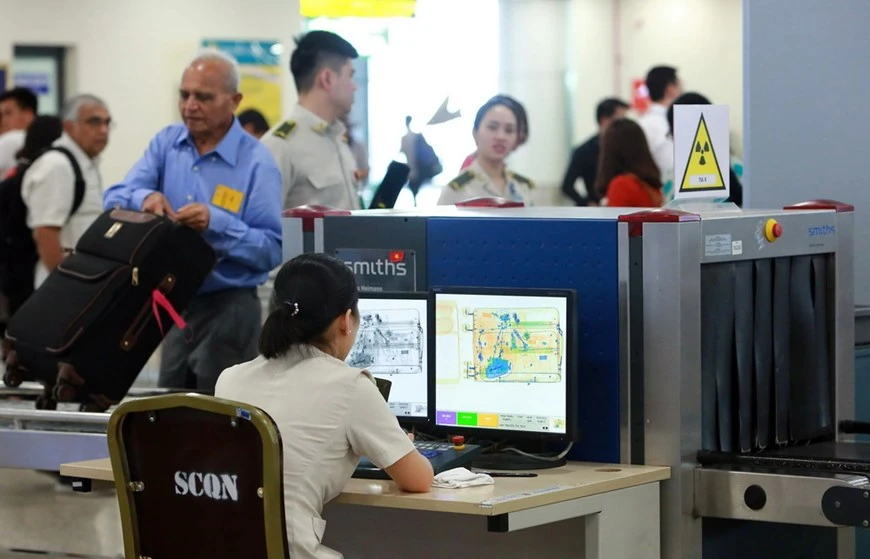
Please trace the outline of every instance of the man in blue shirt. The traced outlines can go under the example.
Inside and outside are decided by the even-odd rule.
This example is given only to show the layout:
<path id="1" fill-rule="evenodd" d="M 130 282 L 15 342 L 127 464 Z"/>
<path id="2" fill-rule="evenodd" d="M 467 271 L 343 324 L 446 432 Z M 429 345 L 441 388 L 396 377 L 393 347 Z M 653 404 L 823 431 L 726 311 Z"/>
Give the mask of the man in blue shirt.
<path id="1" fill-rule="evenodd" d="M 197 389 L 212 390 L 219 375 L 226 367 L 256 358 L 262 316 L 255 288 L 266 280 L 268 272 L 281 263 L 281 174 L 267 148 L 245 132 L 234 115 L 240 100 L 238 67 L 233 59 L 217 51 L 205 51 L 184 70 L 180 89 L 179 107 L 184 123 L 171 125 L 160 131 L 150 143 L 144 155 L 129 172 L 123 182 L 110 188 L 104 195 L 104 208 L 119 207 L 165 215 L 203 234 L 218 255 L 217 265 L 184 313 L 190 331 L 170 330 L 163 343 L 159 383 L 161 387 L 192 388 L 194 378 Z"/>

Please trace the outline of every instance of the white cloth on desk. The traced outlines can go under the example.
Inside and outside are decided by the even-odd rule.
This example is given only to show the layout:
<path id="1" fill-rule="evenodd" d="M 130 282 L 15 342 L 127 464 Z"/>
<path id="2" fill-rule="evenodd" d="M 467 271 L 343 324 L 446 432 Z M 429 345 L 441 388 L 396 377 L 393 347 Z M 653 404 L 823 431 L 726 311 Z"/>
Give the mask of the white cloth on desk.
<path id="1" fill-rule="evenodd" d="M 493 478 L 487 474 L 475 473 L 463 467 L 460 467 L 442 472 L 434 477 L 432 486 L 438 488 L 461 488 L 494 484 Z"/>

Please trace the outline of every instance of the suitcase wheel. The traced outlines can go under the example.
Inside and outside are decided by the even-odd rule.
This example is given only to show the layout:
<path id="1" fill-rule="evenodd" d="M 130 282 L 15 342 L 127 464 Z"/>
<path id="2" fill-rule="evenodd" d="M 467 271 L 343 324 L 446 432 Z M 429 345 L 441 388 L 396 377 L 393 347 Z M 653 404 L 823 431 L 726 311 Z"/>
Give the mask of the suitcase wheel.
<path id="1" fill-rule="evenodd" d="M 4 352 L 4 361 L 8 369 L 9 368 L 14 368 L 18 366 L 19 362 L 16 351 L 12 349 L 8 349 L 8 350 Z"/>
<path id="2" fill-rule="evenodd" d="M 80 386 L 84 384 L 84 379 L 76 372 L 74 367 L 71 364 L 62 362 L 58 364 L 58 372 L 57 379 L 58 385 L 62 384 L 66 384 L 74 386 Z"/>
<path id="3" fill-rule="evenodd" d="M 36 409 L 41 410 L 56 410 L 57 406 L 57 401 L 44 395 L 40 395 L 35 401 L 35 405 Z"/>
<path id="4" fill-rule="evenodd" d="M 52 397 L 59 402 L 69 402 L 74 400 L 77 392 L 74 387 L 66 384 L 56 384 L 52 390 Z"/>
<path id="5" fill-rule="evenodd" d="M 7 366 L 7 370 L 5 372 L 3 376 L 3 380 L 4 384 L 8 387 L 14 388 L 20 386 L 23 380 L 23 378 L 20 372 L 17 367 L 11 366 Z"/>
<path id="6" fill-rule="evenodd" d="M 92 399 L 96 411 L 102 412 L 107 410 L 115 403 L 106 396 L 102 394 L 90 394 L 90 398 Z"/>

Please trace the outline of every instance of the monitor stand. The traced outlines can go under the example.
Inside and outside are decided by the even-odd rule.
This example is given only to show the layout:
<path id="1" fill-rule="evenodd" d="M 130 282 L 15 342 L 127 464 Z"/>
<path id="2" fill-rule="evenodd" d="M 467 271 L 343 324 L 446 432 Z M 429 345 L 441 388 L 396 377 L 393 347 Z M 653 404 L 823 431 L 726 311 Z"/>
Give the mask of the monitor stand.
<path id="1" fill-rule="evenodd" d="M 481 455 L 472 460 L 471 467 L 486 470 L 530 470 L 549 469 L 564 466 L 568 461 L 564 458 L 557 460 L 538 460 L 511 452 L 495 452 Z"/>

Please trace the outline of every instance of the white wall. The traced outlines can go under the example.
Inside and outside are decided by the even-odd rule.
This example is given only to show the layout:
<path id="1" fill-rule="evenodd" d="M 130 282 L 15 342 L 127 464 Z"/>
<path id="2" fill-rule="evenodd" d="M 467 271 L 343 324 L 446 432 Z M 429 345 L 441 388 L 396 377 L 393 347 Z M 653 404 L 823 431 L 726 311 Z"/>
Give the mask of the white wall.
<path id="1" fill-rule="evenodd" d="M 500 82 L 503 91 L 518 96 L 530 113 L 531 141 L 517 152 L 510 163 L 520 172 L 527 174 L 543 187 L 558 188 L 572 147 L 595 132 L 594 107 L 601 98 L 616 94 L 628 99 L 631 77 L 644 76 L 649 67 L 662 62 L 678 66 L 686 86 L 731 107 L 731 124 L 738 137 L 742 132 L 742 12 L 740 0 L 502 0 Z M 14 43 L 73 46 L 71 75 L 75 87 L 69 91 L 88 90 L 107 98 L 117 124 L 102 165 L 106 184 L 120 180 L 157 130 L 178 118 L 175 103 L 177 83 L 186 60 L 196 52 L 201 38 L 276 39 L 290 47 L 301 26 L 297 0 L 150 0 L 144 3 L 115 0 L 0 0 L 0 61 L 11 61 Z M 285 114 L 296 97 L 289 71 L 284 74 Z M 284 68 L 289 55 L 286 51 L 281 60 Z"/>
<path id="2" fill-rule="evenodd" d="M 567 37 L 564 33 L 568 4 L 565 0 L 500 0 L 500 43 L 499 80 L 500 92 L 514 96 L 524 105 L 529 119 L 529 140 L 512 155 L 508 165 L 514 170 L 531 178 L 541 187 L 554 187 L 561 183 L 568 155 L 570 124 L 567 118 L 567 97 L 565 83 L 566 69 Z"/>
<path id="3" fill-rule="evenodd" d="M 743 32 L 741 0 L 502 0 L 502 85 L 522 100 L 530 111 L 531 141 L 514 155 L 511 164 L 521 172 L 521 167 L 542 186 L 558 189 L 572 148 L 598 132 L 594 114 L 596 104 L 606 97 L 617 96 L 630 102 L 632 78 L 643 78 L 652 66 L 663 64 L 676 66 L 687 90 L 701 92 L 716 103 L 729 105 L 733 153 L 742 154 L 743 100 L 742 40 Z M 542 201 L 566 203 L 559 192 L 543 193 Z"/>
<path id="4" fill-rule="evenodd" d="M 622 66 L 618 79 L 620 84 L 619 95 L 628 98 L 632 78 L 643 78 L 652 66 L 662 64 L 676 66 L 686 91 L 695 91 L 703 94 L 717 104 L 729 104 L 732 135 L 732 152 L 742 153 L 743 106 L 743 31 L 742 0 L 613 0 L 619 11 L 621 60 Z"/>
<path id="5" fill-rule="evenodd" d="M 594 109 L 600 101 L 617 93 L 616 79 L 619 71 L 616 55 L 619 39 L 619 27 L 614 19 L 618 13 L 617 0 L 571 0 L 567 20 L 569 41 L 567 47 L 568 74 L 566 79 L 570 93 L 570 115 L 572 127 L 572 144 L 577 145 L 598 132 Z"/>
<path id="6" fill-rule="evenodd" d="M 151 137 L 165 125 L 179 120 L 176 104 L 178 83 L 185 64 L 196 52 L 202 38 L 253 39 L 276 39 L 286 46 L 282 61 L 285 70 L 293 37 L 301 31 L 298 0 L 150 0 L 133 2 L 125 0 L 0 0 L 0 61 L 11 61 L 14 45 L 48 45 L 73 47 L 70 82 L 75 86 L 67 92 L 88 91 L 103 97 L 110 106 L 113 118 L 117 123 L 104 156 L 102 167 L 104 182 L 107 186 L 121 179 L 129 168 L 141 155 Z M 287 69 L 284 74 L 285 114 L 297 96 Z"/>

